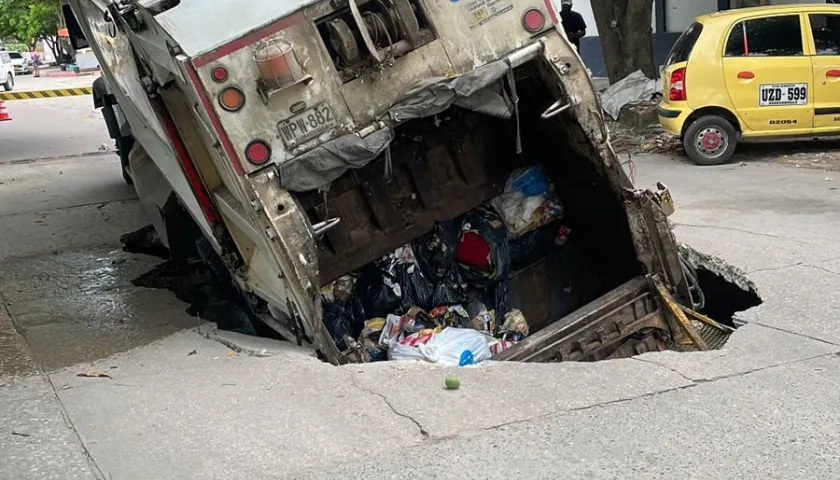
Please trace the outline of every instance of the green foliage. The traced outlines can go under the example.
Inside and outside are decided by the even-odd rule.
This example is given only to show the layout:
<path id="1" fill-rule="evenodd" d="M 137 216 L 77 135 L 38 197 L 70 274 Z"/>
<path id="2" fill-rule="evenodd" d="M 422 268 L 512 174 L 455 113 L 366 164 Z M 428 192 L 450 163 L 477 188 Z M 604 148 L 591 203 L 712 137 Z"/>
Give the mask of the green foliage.
<path id="1" fill-rule="evenodd" d="M 14 52 L 29 52 L 29 47 L 25 44 L 17 41 L 11 42 L 5 42 L 6 50 Z"/>
<path id="2" fill-rule="evenodd" d="M 59 22 L 59 0 L 0 0 L 0 37 L 7 38 L 14 38 L 31 49 L 39 39 L 56 35 Z"/>

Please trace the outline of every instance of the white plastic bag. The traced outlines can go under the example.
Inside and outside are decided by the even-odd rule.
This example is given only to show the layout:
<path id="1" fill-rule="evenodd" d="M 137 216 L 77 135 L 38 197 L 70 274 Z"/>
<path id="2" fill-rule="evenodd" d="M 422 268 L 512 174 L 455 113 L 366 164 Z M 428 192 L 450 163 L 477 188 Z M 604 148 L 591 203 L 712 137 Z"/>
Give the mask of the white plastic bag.
<path id="1" fill-rule="evenodd" d="M 389 350 L 389 358 L 396 361 L 405 360 L 424 360 L 431 363 L 449 366 L 465 366 L 479 363 L 490 358 L 491 354 L 485 335 L 473 329 L 453 328 L 447 328 L 433 336 L 429 342 L 415 347 L 399 344 L 393 345 Z"/>

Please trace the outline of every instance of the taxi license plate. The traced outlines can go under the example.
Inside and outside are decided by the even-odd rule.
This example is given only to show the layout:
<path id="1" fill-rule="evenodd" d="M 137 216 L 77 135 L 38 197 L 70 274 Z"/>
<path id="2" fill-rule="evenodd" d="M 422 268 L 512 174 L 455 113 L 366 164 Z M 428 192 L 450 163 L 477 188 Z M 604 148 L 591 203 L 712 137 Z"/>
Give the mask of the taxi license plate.
<path id="1" fill-rule="evenodd" d="M 790 84 L 766 84 L 760 85 L 759 96 L 759 106 L 807 105 L 808 101 L 807 83 L 794 83 Z"/>
<path id="2" fill-rule="evenodd" d="M 284 143 L 288 148 L 292 148 L 306 141 L 316 137 L 336 127 L 337 121 L 335 116 L 329 104 L 322 103 L 314 107 L 292 116 L 278 123 L 278 128 L 282 139 Z"/>

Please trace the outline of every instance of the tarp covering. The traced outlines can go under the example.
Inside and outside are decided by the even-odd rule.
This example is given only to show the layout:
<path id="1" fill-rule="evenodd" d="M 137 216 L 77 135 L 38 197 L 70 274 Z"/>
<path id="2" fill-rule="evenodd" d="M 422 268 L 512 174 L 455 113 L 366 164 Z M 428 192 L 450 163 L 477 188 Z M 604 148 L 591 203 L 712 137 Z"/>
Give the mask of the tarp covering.
<path id="1" fill-rule="evenodd" d="M 603 108 L 614 120 L 618 119 L 621 110 L 625 105 L 638 103 L 649 100 L 655 95 L 662 90 L 662 85 L 660 81 L 647 78 L 641 70 L 637 70 L 611 86 L 601 94 L 601 103 Z"/>
<path id="2" fill-rule="evenodd" d="M 278 167 L 281 185 L 287 189 L 293 191 L 304 191 L 317 189 L 327 185 L 338 178 L 348 170 L 362 168 L 381 154 L 388 146 L 393 137 L 392 129 L 385 127 L 363 138 L 354 134 L 348 134 L 321 145 Z"/>
<path id="3" fill-rule="evenodd" d="M 515 106 L 504 93 L 501 79 L 510 72 L 510 66 L 502 59 L 459 76 L 430 78 L 419 82 L 400 97 L 389 110 L 388 115 L 395 124 L 408 120 L 432 116 L 442 112 L 454 105 L 496 117 L 511 118 Z M 279 166 L 280 181 L 284 188 L 293 191 L 304 191 L 322 188 L 338 178 L 348 170 L 362 168 L 385 151 L 393 138 L 392 127 L 385 127 L 363 138 L 355 134 L 348 134 L 321 145 Z"/>
<path id="4" fill-rule="evenodd" d="M 410 119 L 427 117 L 443 112 L 454 104 L 467 109 L 503 118 L 511 118 L 512 106 L 501 93 L 501 88 L 492 88 L 496 83 L 509 72 L 510 66 L 502 59 L 459 76 L 451 77 L 439 77 L 423 80 L 405 93 L 390 109 L 389 114 L 394 121 L 400 122 Z"/>

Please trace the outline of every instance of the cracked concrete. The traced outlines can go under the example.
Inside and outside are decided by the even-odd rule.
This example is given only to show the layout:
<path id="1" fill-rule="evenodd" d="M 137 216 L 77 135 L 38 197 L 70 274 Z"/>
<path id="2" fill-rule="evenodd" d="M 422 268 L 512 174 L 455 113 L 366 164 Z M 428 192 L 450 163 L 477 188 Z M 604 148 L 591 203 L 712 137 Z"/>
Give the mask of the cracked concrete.
<path id="1" fill-rule="evenodd" d="M 433 478 L 709 478 L 837 478 L 840 460 L 832 444 L 840 429 L 834 413 L 839 379 L 840 327 L 836 322 L 837 277 L 812 266 L 840 272 L 840 246 L 835 238 L 840 222 L 839 200 L 817 172 L 775 167 L 700 169 L 658 157 L 635 158 L 641 185 L 663 180 L 676 196 L 677 238 L 749 271 L 767 303 L 742 315 L 748 323 L 733 334 L 724 350 L 691 354 L 657 353 L 620 361 L 534 365 L 491 362 L 462 370 L 408 362 L 332 367 L 300 352 L 294 346 L 224 334 L 185 315 L 184 307 L 164 292 L 139 289 L 125 281 L 149 265 L 149 260 L 114 250 L 118 236 L 143 224 L 140 209 L 119 186 L 119 167 L 86 159 L 3 166 L 0 181 L 30 168 L 25 200 L 0 205 L 0 291 L 7 295 L 23 336 L 8 333 L 9 318 L 0 311 L 0 421 L 0 478 L 31 479 L 401 478 L 411 475 Z M 38 362 L 46 365 L 60 402 L 38 373 Z M 444 378 L 456 374 L 463 385 L 456 391 L 444 390 Z M 55 197 L 43 191 L 56 178 L 64 183 Z M 55 335 L 63 326 L 79 331 L 79 335 Z M 78 377 L 93 372 L 105 372 L 110 378 Z M 63 407 L 74 428 L 63 420 Z M 97 465 L 85 459 L 87 449 Z"/>
<path id="2" fill-rule="evenodd" d="M 609 479 L 634 477 L 696 479 L 721 478 L 757 479 L 778 478 L 792 479 L 833 478 L 840 474 L 840 456 L 833 445 L 838 426 L 833 407 L 825 402 L 824 392 L 836 390 L 840 383 L 837 357 L 826 357 L 815 360 L 780 366 L 767 370 L 658 394 L 567 413 L 477 434 L 444 439 L 424 447 L 422 461 L 407 466 L 400 462 L 365 461 L 324 464 L 297 478 L 325 479 L 380 478 L 401 478 L 411 472 L 430 478 L 536 478 Z"/>

